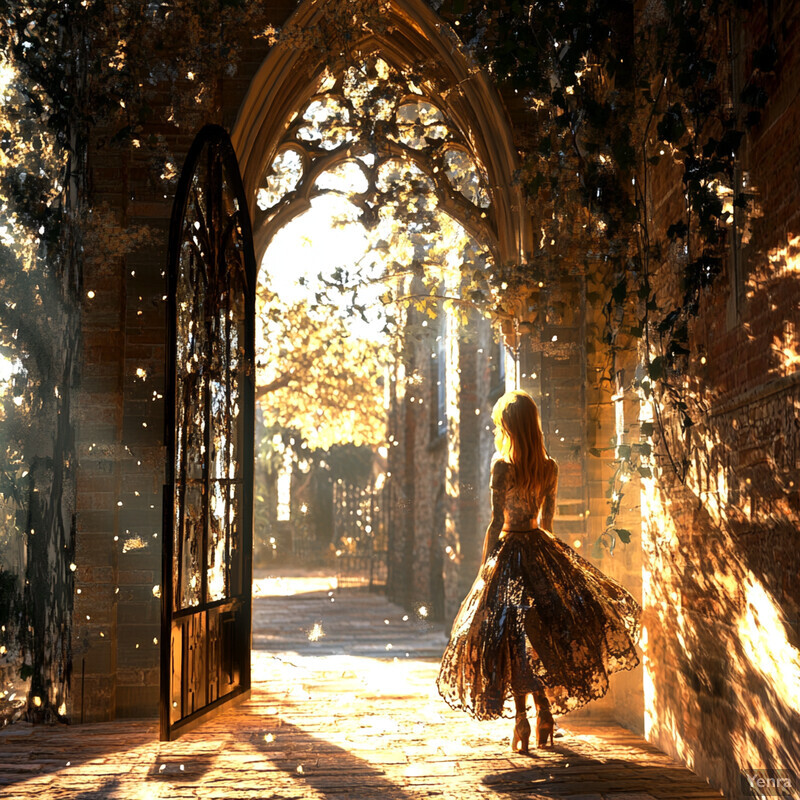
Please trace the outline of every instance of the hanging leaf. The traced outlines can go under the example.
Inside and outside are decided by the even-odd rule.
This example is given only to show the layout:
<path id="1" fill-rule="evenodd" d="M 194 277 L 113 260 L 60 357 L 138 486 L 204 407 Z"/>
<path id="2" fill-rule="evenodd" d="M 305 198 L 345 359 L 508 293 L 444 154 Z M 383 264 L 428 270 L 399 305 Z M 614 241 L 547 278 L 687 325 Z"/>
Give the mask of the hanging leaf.
<path id="1" fill-rule="evenodd" d="M 670 240 L 674 240 L 676 238 L 685 238 L 688 233 L 688 225 L 682 220 L 672 224 L 668 227 L 666 235 Z"/>
<path id="2" fill-rule="evenodd" d="M 627 295 L 627 283 L 625 278 L 622 278 L 614 287 L 611 294 L 612 299 L 617 305 L 621 305 L 624 302 Z"/>
<path id="3" fill-rule="evenodd" d="M 657 124 L 657 132 L 660 139 L 667 143 L 677 143 L 682 138 L 686 131 L 686 127 L 684 122 L 680 104 L 676 103 L 669 107 Z"/>
<path id="4" fill-rule="evenodd" d="M 664 377 L 664 360 L 662 356 L 658 356 L 647 365 L 647 370 L 649 377 L 653 380 L 659 380 Z"/>
<path id="5" fill-rule="evenodd" d="M 773 38 L 753 53 L 753 68 L 765 73 L 771 72 L 775 71 L 778 61 L 778 52 L 775 40 Z"/>

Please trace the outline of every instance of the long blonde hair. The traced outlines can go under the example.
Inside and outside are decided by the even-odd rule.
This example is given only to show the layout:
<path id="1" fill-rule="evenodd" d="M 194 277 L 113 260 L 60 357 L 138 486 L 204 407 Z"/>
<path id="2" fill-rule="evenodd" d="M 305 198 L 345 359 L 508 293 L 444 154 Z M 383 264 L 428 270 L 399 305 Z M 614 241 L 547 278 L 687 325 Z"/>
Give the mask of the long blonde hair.
<path id="1" fill-rule="evenodd" d="M 544 491 L 548 456 L 545 448 L 540 416 L 536 403 L 528 393 L 520 390 L 513 390 L 501 396 L 495 404 L 492 411 L 492 419 L 495 425 L 495 443 L 499 456 L 511 464 L 511 481 L 523 497 L 536 506 L 541 502 Z"/>

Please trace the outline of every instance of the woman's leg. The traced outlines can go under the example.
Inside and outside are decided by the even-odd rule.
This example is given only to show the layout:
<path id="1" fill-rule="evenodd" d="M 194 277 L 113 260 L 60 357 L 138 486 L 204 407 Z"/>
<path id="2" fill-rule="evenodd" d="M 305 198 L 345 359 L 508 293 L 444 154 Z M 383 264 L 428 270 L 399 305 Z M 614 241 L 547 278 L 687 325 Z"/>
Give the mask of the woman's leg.
<path id="1" fill-rule="evenodd" d="M 553 743 L 554 719 L 550 710 L 550 706 L 549 701 L 542 689 L 533 693 L 534 702 L 537 710 L 536 722 L 537 746 L 541 746 L 546 743 L 549 737 L 551 746 Z"/>
<path id="2" fill-rule="evenodd" d="M 512 750 L 515 752 L 528 753 L 531 726 L 527 718 L 527 694 L 515 694 L 514 699 L 516 711 L 516 717 L 514 729 L 512 737 Z"/>

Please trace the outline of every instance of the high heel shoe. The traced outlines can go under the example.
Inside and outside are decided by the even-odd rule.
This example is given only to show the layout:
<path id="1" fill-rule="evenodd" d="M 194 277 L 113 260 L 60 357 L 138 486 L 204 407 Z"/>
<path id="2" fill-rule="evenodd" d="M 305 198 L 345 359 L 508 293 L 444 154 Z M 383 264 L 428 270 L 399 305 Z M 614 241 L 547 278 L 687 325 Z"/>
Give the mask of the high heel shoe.
<path id="1" fill-rule="evenodd" d="M 529 740 L 531 731 L 531 727 L 525 712 L 521 712 L 516 715 L 515 724 L 512 739 L 512 751 L 516 753 L 528 754 L 529 750 Z"/>
<path id="2" fill-rule="evenodd" d="M 549 736 L 551 747 L 553 743 L 554 720 L 551 711 L 547 708 L 539 707 L 537 710 L 536 727 L 537 737 L 537 747 L 545 745 Z"/>

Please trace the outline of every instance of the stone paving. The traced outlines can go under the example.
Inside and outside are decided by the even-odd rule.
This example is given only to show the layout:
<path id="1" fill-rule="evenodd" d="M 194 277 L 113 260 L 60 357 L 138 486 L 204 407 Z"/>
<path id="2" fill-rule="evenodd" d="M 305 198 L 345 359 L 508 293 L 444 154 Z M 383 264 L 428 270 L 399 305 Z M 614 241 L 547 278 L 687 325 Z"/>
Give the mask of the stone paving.
<path id="1" fill-rule="evenodd" d="M 320 575 L 256 580 L 254 601 L 253 688 L 252 699 L 172 743 L 158 742 L 156 720 L 45 728 L 17 723 L 0 734 L 0 798 L 131 798 L 263 798 L 267 800 L 373 800 L 556 798 L 567 800 L 704 800 L 722 796 L 705 782 L 633 734 L 611 723 L 565 718 L 553 748 L 536 749 L 531 756 L 514 755 L 509 748 L 510 720 L 480 724 L 448 708 L 437 696 L 434 685 L 438 658 L 445 643 L 445 633 L 419 614 L 410 614 L 367 591 L 334 591 L 335 579 Z"/>

